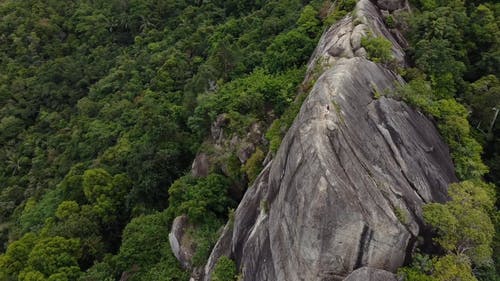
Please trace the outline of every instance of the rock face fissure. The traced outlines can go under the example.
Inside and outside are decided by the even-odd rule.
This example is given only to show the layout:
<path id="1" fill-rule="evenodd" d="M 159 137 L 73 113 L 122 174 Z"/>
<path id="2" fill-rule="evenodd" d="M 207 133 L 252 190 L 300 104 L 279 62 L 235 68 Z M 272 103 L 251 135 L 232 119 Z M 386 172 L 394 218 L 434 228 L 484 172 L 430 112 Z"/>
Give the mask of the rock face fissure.
<path id="1" fill-rule="evenodd" d="M 356 7 L 356 22 L 362 22 L 354 26 L 352 16 L 346 17 L 324 33 L 310 63 L 308 77 L 320 62 L 325 70 L 317 80 L 273 160 L 269 162 L 255 181 L 248 189 L 235 213 L 234 220 L 226 226 L 205 267 L 204 280 L 208 281 L 219 257 L 225 255 L 235 260 L 244 280 L 281 280 L 285 281 L 318 280 L 396 280 L 392 274 L 403 263 L 421 228 L 421 208 L 424 203 L 446 200 L 446 185 L 457 180 L 448 150 L 431 121 L 402 102 L 384 97 L 374 98 L 374 91 L 392 92 L 398 84 L 403 83 L 401 78 L 389 70 L 364 58 L 365 53 L 360 44 L 361 37 L 369 33 L 388 38 L 393 44 L 394 56 L 400 64 L 404 64 L 403 39 L 396 31 L 388 31 L 385 27 L 378 7 L 368 0 L 360 0 Z M 401 8 L 397 1 L 386 0 L 383 5 Z"/>

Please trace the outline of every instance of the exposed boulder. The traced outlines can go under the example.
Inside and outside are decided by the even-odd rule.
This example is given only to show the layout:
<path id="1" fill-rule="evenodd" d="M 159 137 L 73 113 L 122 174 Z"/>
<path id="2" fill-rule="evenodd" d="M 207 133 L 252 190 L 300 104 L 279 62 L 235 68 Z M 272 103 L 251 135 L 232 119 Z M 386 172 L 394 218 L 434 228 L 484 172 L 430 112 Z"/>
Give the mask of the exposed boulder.
<path id="1" fill-rule="evenodd" d="M 373 268 L 367 267 L 363 267 L 354 271 L 346 277 L 343 281 L 398 281 L 398 280 L 394 274 L 390 272 Z"/>
<path id="2" fill-rule="evenodd" d="M 189 227 L 188 217 L 184 215 L 175 218 L 172 225 L 171 231 L 169 234 L 169 241 L 172 251 L 174 255 L 185 269 L 191 268 L 191 261 L 195 250 L 195 246 L 187 231 Z"/>
<path id="3" fill-rule="evenodd" d="M 254 144 L 248 142 L 245 142 L 241 143 L 239 148 L 237 152 L 237 156 L 238 158 L 241 162 L 243 164 L 246 162 L 255 151 L 255 149 L 256 149 Z"/>
<path id="4" fill-rule="evenodd" d="M 206 153 L 200 152 L 202 153 L 198 153 L 194 160 L 192 164 L 191 173 L 194 177 L 205 177 L 208 175 L 210 167 L 210 163 L 208 155 Z"/>
<path id="5" fill-rule="evenodd" d="M 363 37 L 367 36 L 368 32 L 367 31 L 368 29 L 366 25 L 364 24 L 359 24 L 355 26 L 350 37 L 352 47 L 354 51 L 359 50 L 357 49 L 361 48 L 361 41 Z"/>

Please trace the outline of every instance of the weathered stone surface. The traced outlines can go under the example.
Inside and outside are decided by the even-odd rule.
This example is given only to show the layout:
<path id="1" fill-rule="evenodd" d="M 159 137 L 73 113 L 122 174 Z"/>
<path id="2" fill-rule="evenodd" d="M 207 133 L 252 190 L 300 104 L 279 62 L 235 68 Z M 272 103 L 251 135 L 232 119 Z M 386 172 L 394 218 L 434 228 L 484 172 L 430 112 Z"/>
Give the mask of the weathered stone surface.
<path id="1" fill-rule="evenodd" d="M 404 54 L 400 38 L 387 30 L 378 8 L 368 0 L 359 0 L 356 5 L 355 21 L 364 25 L 356 30 L 351 16 L 344 18 L 324 33 L 309 63 L 306 82 L 314 75 L 317 81 L 284 139 L 274 159 L 269 162 L 246 193 L 235 213 L 234 221 L 227 224 L 205 267 L 204 280 L 208 281 L 219 257 L 225 255 L 234 259 L 245 281 L 285 280 L 289 281 L 394 280 L 392 273 L 404 262 L 413 248 L 422 225 L 421 208 L 424 203 L 446 200 L 446 186 L 456 180 L 448 149 L 440 137 L 433 123 L 420 113 L 402 102 L 386 97 L 374 98 L 374 93 L 393 92 L 397 84 L 404 83 L 400 77 L 384 67 L 352 54 L 355 46 L 358 56 L 363 56 L 359 42 L 363 31 L 387 38 L 393 45 L 393 55 L 399 63 L 404 65 Z M 318 62 L 324 71 L 318 79 Z"/>
<path id="2" fill-rule="evenodd" d="M 194 160 L 192 164 L 191 173 L 194 177 L 205 177 L 209 174 L 210 163 L 208 155 L 206 153 L 200 152 L 202 153 L 198 153 Z"/>
<path id="3" fill-rule="evenodd" d="M 382 36 L 389 40 L 393 45 L 392 51 L 395 59 L 399 64 L 404 66 L 406 64 L 405 61 L 403 47 L 407 45 L 407 42 L 398 30 L 390 30 L 386 27 L 384 19 L 378 7 L 373 3 L 369 0 L 358 0 L 356 7 L 356 19 L 367 25 L 372 35 L 381 37 Z M 403 2 L 399 0 L 392 0 L 395 1 Z"/>
<path id="4" fill-rule="evenodd" d="M 255 145 L 251 143 L 245 142 L 243 143 L 241 143 L 239 148 L 237 152 L 237 156 L 240 161 L 242 164 L 246 162 L 255 151 Z"/>
<path id="5" fill-rule="evenodd" d="M 246 194 L 235 213 L 231 243 L 220 243 L 218 252 L 230 252 L 240 266 L 245 280 L 340 280 L 359 267 L 367 266 L 393 271 L 402 265 L 418 234 L 421 220 L 421 207 L 424 202 L 443 201 L 446 197 L 446 185 L 456 180 L 448 151 L 433 124 L 423 115 L 401 102 L 387 98 L 373 99 L 373 91 L 390 91 L 400 79 L 381 66 L 362 58 L 340 59 L 332 69 L 326 71 L 320 78 L 304 103 L 298 116 L 283 141 L 274 160 L 267 166 Z M 205 269 L 208 277 L 212 269 L 208 264 Z M 211 260 L 219 258 L 214 251 Z"/>
<path id="6" fill-rule="evenodd" d="M 398 280 L 394 274 L 390 272 L 373 268 L 367 267 L 363 267 L 353 271 L 350 275 L 342 281 L 398 281 Z"/>
<path id="7" fill-rule="evenodd" d="M 187 269 L 191 267 L 191 260 L 194 254 L 194 247 L 193 243 L 186 233 L 189 226 L 188 217 L 184 215 L 175 218 L 172 225 L 171 231 L 169 234 L 169 241 L 172 251 L 174 255 L 180 262 L 183 267 Z"/>
<path id="8" fill-rule="evenodd" d="M 355 55 L 358 57 L 366 58 L 367 54 L 366 50 L 364 50 L 366 49 L 362 47 L 360 48 L 357 50 L 356 49 Z"/>
<path id="9" fill-rule="evenodd" d="M 367 26 L 364 24 L 359 24 L 355 26 L 350 37 L 352 47 L 354 51 L 358 50 L 361 46 L 361 41 L 363 37 L 367 36 Z"/>
<path id="10" fill-rule="evenodd" d="M 389 40 L 393 45 L 393 57 L 398 64 L 404 66 L 405 62 L 403 47 L 407 45 L 405 40 L 398 30 L 393 30 L 389 31 L 385 25 L 384 19 L 378 7 L 369 0 L 359 0 L 356 5 L 355 12 L 339 21 L 328 29 L 319 40 L 318 45 L 311 58 L 308 64 L 308 69 L 305 80 L 308 81 L 317 69 L 316 65 L 319 64 L 332 66 L 341 58 L 362 57 L 366 55 L 364 52 L 355 53 L 361 46 L 361 39 L 369 34 L 372 36 L 382 36 Z"/>

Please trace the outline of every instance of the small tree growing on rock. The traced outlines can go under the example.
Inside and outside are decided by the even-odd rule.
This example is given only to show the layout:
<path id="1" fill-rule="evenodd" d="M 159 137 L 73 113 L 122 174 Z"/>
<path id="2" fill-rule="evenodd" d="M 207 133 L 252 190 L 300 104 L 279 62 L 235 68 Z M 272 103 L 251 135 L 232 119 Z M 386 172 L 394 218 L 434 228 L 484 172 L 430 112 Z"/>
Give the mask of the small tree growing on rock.
<path id="1" fill-rule="evenodd" d="M 212 281 L 235 281 L 237 278 L 237 270 L 235 262 L 229 258 L 225 256 L 222 256 L 218 261 L 214 269 L 214 271 L 212 275 Z"/>
<path id="2" fill-rule="evenodd" d="M 362 38 L 361 42 L 361 46 L 364 47 L 367 53 L 367 57 L 374 62 L 378 63 L 389 64 L 393 62 L 394 60 L 392 53 L 392 43 L 388 40 L 382 37 L 376 37 L 368 36 Z"/>

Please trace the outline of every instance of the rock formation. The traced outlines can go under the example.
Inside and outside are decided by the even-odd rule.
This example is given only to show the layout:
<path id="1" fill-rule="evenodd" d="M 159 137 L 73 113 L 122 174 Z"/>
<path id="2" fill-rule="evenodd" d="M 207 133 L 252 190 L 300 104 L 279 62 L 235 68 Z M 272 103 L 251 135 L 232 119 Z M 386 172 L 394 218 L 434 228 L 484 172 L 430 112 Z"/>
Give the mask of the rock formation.
<path id="1" fill-rule="evenodd" d="M 385 37 L 392 42 L 394 56 L 399 64 L 405 64 L 402 37 L 385 28 L 379 9 L 369 0 L 360 0 L 354 13 L 340 21 L 323 35 L 309 65 L 308 79 L 317 74 L 318 65 L 322 71 L 273 160 L 269 162 L 254 183 L 247 191 L 235 213 L 234 220 L 226 226 L 205 267 L 205 280 L 210 280 L 210 276 L 219 257 L 225 255 L 235 260 L 244 280 L 284 280 L 288 281 L 311 280 L 391 280 L 394 276 L 384 270 L 393 272 L 402 265 L 414 246 L 422 226 L 421 209 L 423 203 L 446 200 L 446 185 L 456 180 L 448 149 L 441 139 L 433 123 L 420 113 L 402 102 L 379 95 L 393 92 L 402 81 L 400 77 L 383 66 L 372 62 L 363 57 L 360 44 L 361 37 L 368 33 Z"/>
<path id="2" fill-rule="evenodd" d="M 180 262 L 183 268 L 187 269 L 191 269 L 191 261 L 194 254 L 194 247 L 192 239 L 190 239 L 188 233 L 190 225 L 189 224 L 187 215 L 177 216 L 173 222 L 171 230 L 169 234 L 169 241 L 172 251 L 174 255 Z"/>

